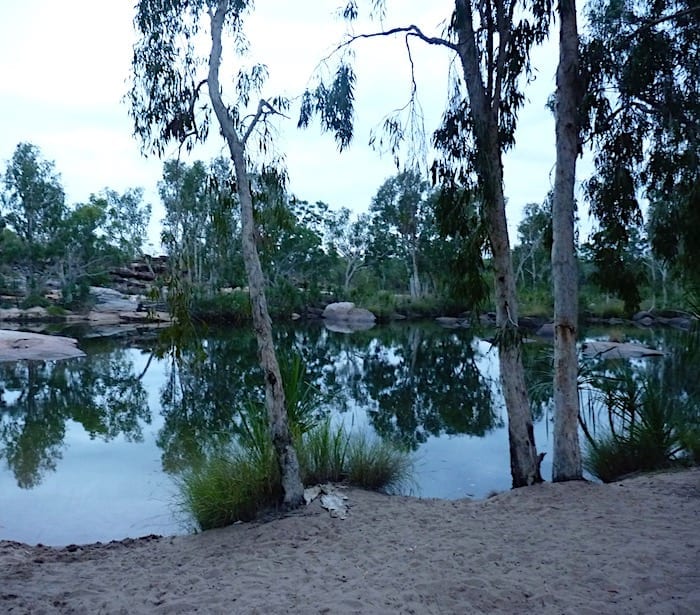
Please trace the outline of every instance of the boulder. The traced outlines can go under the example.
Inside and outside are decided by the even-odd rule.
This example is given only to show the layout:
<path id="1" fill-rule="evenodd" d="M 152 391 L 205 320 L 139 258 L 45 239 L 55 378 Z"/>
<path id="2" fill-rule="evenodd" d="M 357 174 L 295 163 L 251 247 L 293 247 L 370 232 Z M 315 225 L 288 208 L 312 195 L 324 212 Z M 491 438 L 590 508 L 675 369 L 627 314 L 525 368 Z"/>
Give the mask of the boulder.
<path id="1" fill-rule="evenodd" d="M 646 347 L 640 344 L 609 341 L 591 341 L 583 343 L 581 348 L 584 356 L 609 359 L 630 359 L 663 356 L 663 352 L 658 350 Z"/>
<path id="2" fill-rule="evenodd" d="M 0 362 L 23 360 L 56 360 L 80 357 L 86 354 L 77 347 L 77 340 L 73 338 L 20 331 L 0 330 Z"/>
<path id="3" fill-rule="evenodd" d="M 113 289 L 101 287 L 90 287 L 90 293 L 96 302 L 92 311 L 101 312 L 127 312 L 136 311 L 138 306 L 138 301 L 128 297 Z"/>
<path id="4" fill-rule="evenodd" d="M 536 335 L 540 337 L 549 338 L 553 338 L 555 333 L 554 323 L 546 323 L 541 325 L 537 331 L 536 330 Z"/>
<path id="5" fill-rule="evenodd" d="M 324 320 L 323 324 L 326 329 L 333 332 L 346 334 L 369 330 L 374 327 L 375 323 L 366 321 L 364 322 L 337 321 L 329 320 Z"/>
<path id="6" fill-rule="evenodd" d="M 454 317 L 447 317 L 444 316 L 435 318 L 435 321 L 442 327 L 451 329 L 464 327 L 465 328 L 469 326 L 469 323 L 467 319 L 465 319 Z"/>
<path id="7" fill-rule="evenodd" d="M 374 314 L 368 310 L 363 308 L 357 308 L 353 302 L 337 302 L 327 305 L 321 316 L 328 321 L 338 323 L 374 324 L 376 318 Z"/>

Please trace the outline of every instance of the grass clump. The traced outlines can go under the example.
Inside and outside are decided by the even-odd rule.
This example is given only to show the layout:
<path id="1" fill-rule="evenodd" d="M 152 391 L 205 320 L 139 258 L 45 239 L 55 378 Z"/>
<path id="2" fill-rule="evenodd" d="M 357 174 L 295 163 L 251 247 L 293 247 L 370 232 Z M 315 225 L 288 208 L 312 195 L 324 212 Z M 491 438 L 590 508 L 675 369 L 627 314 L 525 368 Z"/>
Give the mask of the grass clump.
<path id="1" fill-rule="evenodd" d="M 346 484 L 370 490 L 389 492 L 398 492 L 410 482 L 413 469 L 412 460 L 409 454 L 392 443 L 376 438 L 368 437 L 366 433 L 350 433 L 342 426 L 333 427 L 327 418 L 307 434 L 298 448 L 303 482 L 308 485 L 326 482 L 342 482 Z"/>
<path id="2" fill-rule="evenodd" d="M 349 441 L 349 437 L 345 430 L 342 426 L 334 428 L 327 417 L 306 433 L 301 440 L 301 445 L 297 447 L 303 481 L 305 485 L 312 485 L 325 482 L 339 482 L 345 479 L 347 468 L 347 456 Z"/>
<path id="3" fill-rule="evenodd" d="M 359 434 L 349 440 L 347 454 L 347 480 L 349 484 L 372 490 L 381 490 L 387 492 L 397 492 L 407 485 L 411 478 L 413 467 L 411 457 L 404 451 L 392 444 L 378 439 L 370 439 L 364 434 Z"/>
<path id="4" fill-rule="evenodd" d="M 242 448 L 237 450 L 221 451 L 215 453 L 199 466 L 185 472 L 179 479 L 180 506 L 193 521 L 198 529 L 203 530 L 226 526 L 240 520 L 244 521 L 254 519 L 260 511 L 273 506 L 278 500 L 281 494 L 281 485 L 276 463 L 272 454 L 267 458 L 262 458 L 248 450 Z"/>
<path id="5" fill-rule="evenodd" d="M 282 491 L 280 476 L 272 445 L 266 432 L 260 432 L 259 423 L 247 420 L 247 434 L 232 449 L 215 453 L 199 466 L 184 473 L 180 480 L 181 507 L 200 531 L 225 526 L 238 521 L 252 520 L 262 512 L 274 508 L 281 499 Z M 409 483 L 413 462 L 408 454 L 389 443 L 348 432 L 343 426 L 332 427 L 330 419 L 325 419 L 297 439 L 297 449 L 304 485 L 332 482 L 338 482 L 367 489 L 394 492 Z"/>
<path id="6" fill-rule="evenodd" d="M 639 383 L 629 380 L 622 395 L 619 388 L 615 398 L 607 397 L 608 403 L 615 402 L 606 409 L 609 416 L 609 430 L 597 437 L 589 437 L 583 464 L 589 472 L 604 482 L 611 482 L 629 474 L 652 471 L 697 463 L 700 450 L 700 427 L 692 421 L 693 409 L 685 407 L 682 400 L 665 398 L 660 383 L 651 377 Z"/>

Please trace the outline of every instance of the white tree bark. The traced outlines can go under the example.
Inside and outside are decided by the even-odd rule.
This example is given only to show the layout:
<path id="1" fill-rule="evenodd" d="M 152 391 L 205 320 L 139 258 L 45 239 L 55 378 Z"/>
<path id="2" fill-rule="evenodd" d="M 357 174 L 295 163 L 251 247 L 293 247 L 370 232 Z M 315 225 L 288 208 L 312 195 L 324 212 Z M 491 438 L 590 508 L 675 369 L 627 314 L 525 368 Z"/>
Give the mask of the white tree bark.
<path id="1" fill-rule="evenodd" d="M 574 187 L 578 140 L 577 104 L 578 100 L 578 41 L 575 0 L 559 0 L 560 34 L 559 64 L 557 72 L 556 143 L 557 156 L 553 205 L 553 228 L 552 271 L 554 290 L 554 401 L 553 468 L 553 482 L 582 479 L 582 469 L 578 430 L 579 402 L 577 386 L 578 368 L 576 345 L 578 318 L 577 264 L 574 239 Z"/>
<path id="2" fill-rule="evenodd" d="M 216 12 L 211 15 L 211 26 L 212 48 L 209 61 L 208 87 L 213 107 L 224 137 L 228 145 L 236 176 L 237 189 L 241 208 L 242 240 L 242 251 L 248 280 L 254 330 L 257 338 L 259 359 L 265 377 L 266 405 L 270 431 L 280 470 L 284 495 L 284 505 L 288 508 L 299 507 L 303 502 L 303 485 L 300 478 L 299 464 L 289 429 L 283 385 L 273 342 L 271 321 L 267 306 L 264 288 L 264 278 L 255 240 L 255 226 L 250 182 L 245 155 L 245 143 L 235 130 L 233 121 L 222 100 L 219 81 L 219 71 L 222 49 L 221 36 L 229 0 L 220 0 Z"/>
<path id="3" fill-rule="evenodd" d="M 508 235 L 503 186 L 503 171 L 498 131 L 498 111 L 499 99 L 489 102 L 482 79 L 480 61 L 471 20 L 466 20 L 458 32 L 459 41 L 457 50 L 461 63 L 474 122 L 475 139 L 479 158 L 477 173 L 483 186 L 485 211 L 495 277 L 495 295 L 499 341 L 500 376 L 507 410 L 512 481 L 513 487 L 522 487 L 541 482 L 540 465 L 541 459 L 536 450 L 531 412 L 525 382 L 522 360 L 515 281 Z M 465 1 L 464 14 L 472 15 L 471 3 Z"/>

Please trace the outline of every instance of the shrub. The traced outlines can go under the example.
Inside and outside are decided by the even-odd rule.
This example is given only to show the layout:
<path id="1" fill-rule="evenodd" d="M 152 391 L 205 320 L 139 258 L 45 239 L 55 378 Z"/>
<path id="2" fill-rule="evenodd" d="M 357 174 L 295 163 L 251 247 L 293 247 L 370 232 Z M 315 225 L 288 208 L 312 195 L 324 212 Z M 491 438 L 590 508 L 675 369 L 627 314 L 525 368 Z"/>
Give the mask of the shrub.
<path id="1" fill-rule="evenodd" d="M 222 293 L 206 297 L 200 297 L 195 299 L 191 308 L 191 317 L 195 320 L 213 323 L 220 322 L 233 323 L 237 324 L 248 322 L 251 318 L 251 311 L 249 295 L 246 291 L 235 290 L 234 292 L 228 293 Z"/>
<path id="2" fill-rule="evenodd" d="M 657 470 L 692 462 L 697 462 L 700 449 L 700 429 L 686 423 L 685 417 L 689 415 L 680 399 L 666 399 L 659 383 L 652 378 L 648 378 L 637 384 L 631 379 L 626 382 L 628 390 L 622 395 L 619 390 L 614 406 L 607 408 L 610 418 L 610 429 L 600 437 L 588 439 L 584 462 L 586 469 L 604 482 L 610 482 L 631 473 Z"/>
<path id="3" fill-rule="evenodd" d="M 239 444 L 226 451 L 217 452 L 199 466 L 184 473 L 179 481 L 180 507 L 194 522 L 198 529 L 203 530 L 229 525 L 237 521 L 251 520 L 266 509 L 274 508 L 281 499 L 282 493 L 281 481 L 271 441 L 259 413 L 244 421 L 243 434 Z M 334 428 L 328 418 L 296 440 L 303 483 L 309 485 L 328 482 L 340 482 L 368 489 L 395 492 L 409 483 L 412 469 L 412 461 L 408 454 L 385 442 L 368 438 L 364 435 L 351 435 L 342 426 Z"/>
<path id="4" fill-rule="evenodd" d="M 180 505 L 183 510 L 194 522 L 199 530 L 205 530 L 229 525 L 239 520 L 251 520 L 262 510 L 275 505 L 281 494 L 281 486 L 276 463 L 270 446 L 269 455 L 263 456 L 253 449 L 245 448 L 217 452 L 196 468 L 187 471 L 179 478 Z"/>

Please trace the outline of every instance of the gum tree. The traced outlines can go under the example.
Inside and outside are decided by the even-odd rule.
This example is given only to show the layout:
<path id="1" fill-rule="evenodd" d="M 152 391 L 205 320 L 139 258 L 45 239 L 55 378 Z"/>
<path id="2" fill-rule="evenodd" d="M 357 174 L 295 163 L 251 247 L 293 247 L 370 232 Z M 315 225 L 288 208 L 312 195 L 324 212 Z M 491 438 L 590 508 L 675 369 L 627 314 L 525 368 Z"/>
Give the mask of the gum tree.
<path id="1" fill-rule="evenodd" d="M 533 45 L 542 42 L 548 33 L 551 8 L 550 0 L 493 0 L 486 2 L 456 0 L 445 33 L 439 36 L 429 35 L 415 25 L 400 26 L 369 34 L 353 35 L 340 45 L 341 61 L 331 84 L 321 83 L 307 91 L 303 99 L 300 124 L 306 126 L 317 113 L 324 128 L 333 132 L 341 148 L 348 145 L 353 135 L 355 77 L 350 54 L 341 53 L 362 39 L 381 37 L 401 37 L 409 51 L 408 58 L 412 63 L 411 49 L 415 41 L 444 48 L 457 69 L 451 98 L 440 126 L 433 136 L 433 143 L 442 156 L 433 166 L 433 178 L 452 199 L 451 210 L 454 221 L 464 217 L 461 212 L 478 208 L 477 229 L 483 229 L 494 272 L 501 382 L 508 413 L 511 472 L 514 488 L 541 482 L 540 467 L 541 457 L 536 450 L 532 420 L 524 376 L 515 279 L 512 263 L 505 208 L 503 156 L 514 144 L 517 114 L 525 99 L 521 86 L 524 79 L 531 76 L 530 51 Z M 391 115 L 385 120 L 386 138 L 393 152 L 397 152 L 404 137 L 414 134 L 415 120 L 403 125 L 400 115 Z M 352 0 L 345 5 L 344 16 L 351 20 L 358 17 L 359 3 Z M 375 1 L 373 5 L 382 9 L 384 2 Z M 413 99 L 406 108 L 418 108 Z"/>
<path id="2" fill-rule="evenodd" d="M 14 232 L 19 240 L 23 259 L 28 265 L 30 274 L 28 282 L 31 294 L 42 290 L 39 278 L 40 268 L 39 263 L 55 259 L 59 247 L 56 241 L 56 230 L 61 224 L 66 212 L 64 191 L 59 176 L 55 171 L 54 163 L 44 159 L 39 148 L 31 143 L 18 143 L 3 177 L 4 191 L 0 192 L 0 205 L 6 214 L 5 219 L 6 223 Z"/>
<path id="3" fill-rule="evenodd" d="M 232 98 L 225 100 L 219 74 L 222 62 L 223 40 L 226 36 L 226 49 L 236 51 L 238 58 L 245 51 L 246 41 L 243 30 L 244 18 L 253 6 L 249 0 L 141 0 L 137 3 L 135 22 L 138 38 L 134 47 L 132 85 L 129 96 L 135 131 L 146 150 L 162 155 L 167 144 L 172 142 L 189 147 L 205 140 L 212 111 L 229 152 L 234 169 L 234 181 L 241 209 L 242 250 L 249 287 L 253 321 L 258 347 L 259 361 L 264 375 L 266 406 L 272 440 L 281 474 L 285 508 L 295 507 L 303 503 L 303 486 L 300 479 L 298 459 L 291 440 L 282 380 L 273 342 L 272 329 L 264 288 L 264 278 L 255 239 L 256 233 L 251 190 L 250 149 L 254 140 L 262 150 L 270 145 L 267 121 L 285 101 L 260 99 L 256 106 L 251 106 L 251 97 L 259 92 L 265 82 L 266 70 L 261 64 L 238 73 Z M 197 52 L 206 48 L 209 52 L 204 55 Z"/>
<path id="4" fill-rule="evenodd" d="M 583 105 L 584 135 L 592 141 L 595 153 L 595 175 L 586 186 L 592 212 L 599 221 L 599 229 L 592 238 L 598 284 L 606 290 L 615 292 L 624 300 L 628 311 L 636 310 L 640 302 L 639 277 L 625 256 L 634 229 L 643 225 L 640 197 L 649 199 L 650 237 L 655 254 L 668 262 L 677 264 L 687 282 L 696 281 L 700 254 L 696 233 L 700 209 L 700 24 L 700 6 L 696 0 L 590 0 L 587 6 L 588 27 L 582 48 L 582 80 L 586 87 Z"/>
<path id="5" fill-rule="evenodd" d="M 555 115 L 556 149 L 556 166 L 552 208 L 552 276 L 554 291 L 554 370 L 553 383 L 554 419 L 552 480 L 556 482 L 583 479 L 578 429 L 579 409 L 578 386 L 578 364 L 576 344 L 578 327 L 578 271 L 575 247 L 575 208 L 574 193 L 576 160 L 581 147 L 578 111 L 581 99 L 578 62 L 579 44 L 575 0 L 558 0 L 558 11 L 560 26 L 559 55 Z"/>

